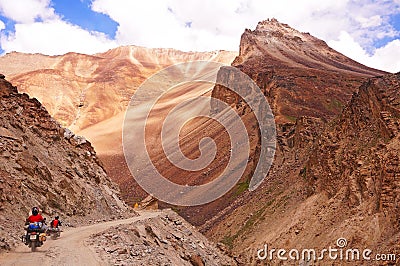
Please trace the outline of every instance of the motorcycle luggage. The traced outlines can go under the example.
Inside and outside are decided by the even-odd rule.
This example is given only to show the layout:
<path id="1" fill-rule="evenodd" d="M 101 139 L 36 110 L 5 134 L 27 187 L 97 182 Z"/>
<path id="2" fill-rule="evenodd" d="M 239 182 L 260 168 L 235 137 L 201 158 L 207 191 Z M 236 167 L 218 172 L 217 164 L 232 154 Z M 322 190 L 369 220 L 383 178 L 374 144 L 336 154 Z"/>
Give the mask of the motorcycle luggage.
<path id="1" fill-rule="evenodd" d="M 39 241 L 43 242 L 46 241 L 46 233 L 41 233 L 39 236 Z"/>

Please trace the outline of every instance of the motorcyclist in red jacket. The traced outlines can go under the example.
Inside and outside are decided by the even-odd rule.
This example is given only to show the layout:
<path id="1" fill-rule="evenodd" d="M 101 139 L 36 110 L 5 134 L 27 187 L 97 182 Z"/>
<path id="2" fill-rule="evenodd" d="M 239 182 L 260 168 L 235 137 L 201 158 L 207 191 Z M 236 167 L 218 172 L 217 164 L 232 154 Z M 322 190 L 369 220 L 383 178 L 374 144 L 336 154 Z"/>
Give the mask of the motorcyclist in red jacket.
<path id="1" fill-rule="evenodd" d="M 28 231 L 27 232 L 23 241 L 25 244 L 26 245 L 28 244 L 28 240 L 29 234 L 28 233 L 30 230 L 28 226 L 32 223 L 40 223 L 40 229 L 39 229 L 41 232 L 45 230 L 44 223 L 45 225 L 45 220 L 39 213 L 39 208 L 37 207 L 33 207 L 32 210 L 32 215 L 29 216 L 26 220 L 25 224 L 28 227 L 24 228 Z"/>
<path id="2" fill-rule="evenodd" d="M 27 220 L 27 223 L 42 222 L 44 222 L 44 218 L 39 214 L 39 208 L 37 207 L 33 207 L 32 210 L 32 215 L 29 216 Z"/>
<path id="3" fill-rule="evenodd" d="M 59 221 L 59 216 L 55 216 L 54 220 L 52 220 L 50 224 L 51 228 L 59 228 L 57 227 L 62 226 L 60 219 Z"/>

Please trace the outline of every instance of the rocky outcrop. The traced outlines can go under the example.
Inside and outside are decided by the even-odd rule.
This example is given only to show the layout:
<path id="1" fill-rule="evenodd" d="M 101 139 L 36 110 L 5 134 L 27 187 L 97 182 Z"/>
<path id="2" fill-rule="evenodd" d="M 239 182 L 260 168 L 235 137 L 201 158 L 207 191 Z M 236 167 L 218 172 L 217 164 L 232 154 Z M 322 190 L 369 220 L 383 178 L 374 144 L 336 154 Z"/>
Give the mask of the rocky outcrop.
<path id="1" fill-rule="evenodd" d="M 16 88 L 4 79 L 0 79 L 0 207 L 0 233 L 12 247 L 12 239 L 20 237 L 16 233 L 16 229 L 21 228 L 32 207 L 37 205 L 47 217 L 57 214 L 68 222 L 106 217 L 119 218 L 127 208 L 119 198 L 119 189 L 107 176 L 93 148 L 89 142 L 81 137 L 77 137 L 54 120 L 37 99 L 31 98 L 26 94 L 19 94 Z"/>
<path id="2" fill-rule="evenodd" d="M 334 197 L 344 188 L 346 192 L 346 203 L 353 208 L 362 205 L 372 214 L 382 212 L 392 223 L 393 228 L 400 232 L 400 201 L 398 188 L 400 184 L 399 150 L 400 146 L 400 73 L 371 79 L 360 88 L 359 92 L 355 93 L 349 106 L 345 108 L 341 116 L 326 130 L 319 140 L 314 151 L 307 164 L 309 170 L 310 184 L 315 192 L 326 191 L 330 197 Z"/>
<path id="3" fill-rule="evenodd" d="M 111 228 L 105 232 L 99 233 L 91 236 L 91 240 L 86 243 L 93 246 L 103 259 L 110 265 L 193 265 L 197 266 L 208 265 L 236 265 L 235 261 L 224 253 L 222 245 L 220 248 L 210 242 L 202 235 L 196 231 L 193 227 L 171 210 L 163 210 L 161 214 L 157 217 L 127 225 L 123 225 Z"/>

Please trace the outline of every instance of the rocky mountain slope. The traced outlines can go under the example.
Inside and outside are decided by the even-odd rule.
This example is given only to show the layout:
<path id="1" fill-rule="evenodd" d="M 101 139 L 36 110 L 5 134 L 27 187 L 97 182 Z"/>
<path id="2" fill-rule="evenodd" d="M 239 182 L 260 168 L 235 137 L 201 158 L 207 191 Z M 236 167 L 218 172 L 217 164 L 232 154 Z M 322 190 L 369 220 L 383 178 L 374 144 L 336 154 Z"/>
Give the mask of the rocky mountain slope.
<path id="1" fill-rule="evenodd" d="M 204 265 L 236 265 L 236 262 L 217 246 L 209 241 L 202 235 L 196 231 L 193 227 L 171 210 L 163 210 L 160 216 L 140 221 L 126 225 L 122 225 L 110 228 L 106 233 L 99 233 L 91 236 L 87 243 L 93 247 L 108 264 L 113 265 L 193 265 L 199 266 Z"/>
<path id="2" fill-rule="evenodd" d="M 282 171 L 287 174 L 291 169 L 281 170 L 286 165 L 290 165 L 289 158 L 293 157 L 295 163 L 300 163 L 303 152 L 292 148 L 296 145 L 305 150 L 322 129 L 322 125 L 340 113 L 344 107 L 350 100 L 352 95 L 368 77 L 385 74 L 384 72 L 366 67 L 348 58 L 332 49 L 322 41 L 306 33 L 302 33 L 273 19 L 260 22 L 254 31 L 245 30 L 241 38 L 239 55 L 232 64 L 253 79 L 266 97 L 274 115 L 277 129 L 277 149 L 274 163 L 271 171 Z M 194 217 L 189 220 L 198 225 L 211 218 L 220 216 L 219 212 L 245 191 L 249 184 L 249 178 L 258 162 L 259 140 L 258 126 L 251 109 L 241 100 L 239 96 L 222 86 L 217 85 L 212 91 L 212 97 L 226 102 L 234 107 L 244 122 L 249 133 L 251 151 L 249 162 L 242 179 L 229 195 L 209 205 L 196 208 Z M 218 73 L 219 82 L 226 84 L 236 83 L 233 72 L 226 68 Z M 182 212 L 185 217 L 192 216 L 193 209 Z M 214 100 L 210 102 L 214 111 L 220 109 Z M 221 158 L 226 159 L 229 155 L 229 149 L 225 149 Z M 218 145 L 227 147 L 229 138 L 221 139 L 226 142 Z M 212 176 L 218 172 L 211 172 Z M 214 131 L 209 131 L 212 136 Z"/>
<path id="3" fill-rule="evenodd" d="M 343 56 L 333 51 L 322 42 L 272 20 L 261 22 L 254 31 L 246 30 L 242 37 L 241 52 L 233 64 L 251 76 L 264 92 L 277 118 L 278 144 L 274 163 L 264 183 L 256 191 L 243 193 L 231 204 L 202 226 L 203 232 L 216 241 L 221 241 L 232 248 L 242 263 L 261 263 L 256 252 L 267 244 L 269 248 L 300 249 L 315 248 L 321 250 L 330 246 L 334 247 L 338 238 L 346 238 L 348 248 L 368 248 L 373 250 L 373 256 L 379 253 L 399 253 L 398 199 L 397 194 L 399 134 L 399 74 L 388 74 L 364 67 L 350 60 L 343 61 Z M 216 87 L 212 94 L 221 99 L 226 99 L 239 110 L 244 110 L 236 96 L 221 87 Z M 295 39 L 300 43 L 291 47 L 295 52 L 289 50 L 279 51 L 289 46 L 288 42 Z M 310 64 L 318 50 L 320 54 L 318 65 Z M 278 39 L 284 45 L 275 45 Z M 333 64 L 333 58 L 342 62 Z M 229 78 L 228 73 L 221 78 Z M 304 43 L 297 38 L 309 41 Z M 309 59 L 305 54 L 314 56 Z"/>
<path id="4" fill-rule="evenodd" d="M 68 222 L 91 219 L 118 218 L 128 209 L 119 198 L 119 189 L 116 184 L 111 182 L 90 143 L 82 137 L 77 136 L 54 120 L 37 99 L 31 98 L 26 94 L 20 94 L 14 86 L 3 78 L 0 81 L 0 195 L 1 208 L 0 229 L 2 248 L 10 248 L 20 236 L 18 228 L 22 229 L 24 222 L 33 206 L 39 206 L 48 218 L 56 214 Z"/>
<path id="5" fill-rule="evenodd" d="M 350 59 L 330 48 L 325 42 L 314 37 L 307 33 L 302 33 L 274 19 L 260 22 L 254 31 L 246 29 L 241 38 L 239 55 L 232 64 L 251 77 L 259 86 L 267 98 L 278 123 L 293 122 L 299 116 L 309 116 L 323 118 L 330 118 L 340 113 L 343 107 L 350 99 L 352 94 L 361 84 L 366 77 L 381 75 L 385 72 L 369 68 Z M 238 102 L 237 96 L 232 95 L 225 89 L 217 86 L 213 91 L 213 97 L 219 99 L 228 99 L 229 104 Z"/>

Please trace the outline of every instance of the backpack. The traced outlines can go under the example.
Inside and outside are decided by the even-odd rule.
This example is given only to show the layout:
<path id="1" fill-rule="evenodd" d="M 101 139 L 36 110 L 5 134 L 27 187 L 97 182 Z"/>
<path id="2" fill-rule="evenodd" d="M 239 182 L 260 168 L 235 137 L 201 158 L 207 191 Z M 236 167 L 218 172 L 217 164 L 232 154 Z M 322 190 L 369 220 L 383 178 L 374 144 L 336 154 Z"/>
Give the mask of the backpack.
<path id="1" fill-rule="evenodd" d="M 29 230 L 36 230 L 41 228 L 39 224 L 40 223 L 34 222 L 36 223 L 30 223 L 28 227 Z"/>

